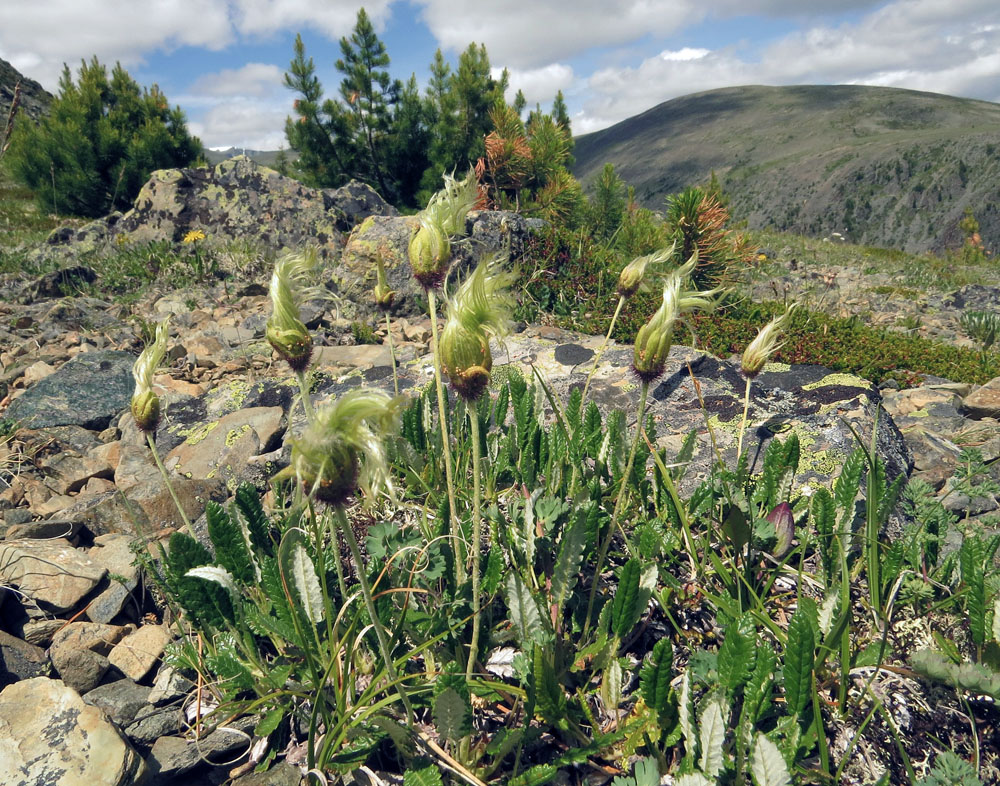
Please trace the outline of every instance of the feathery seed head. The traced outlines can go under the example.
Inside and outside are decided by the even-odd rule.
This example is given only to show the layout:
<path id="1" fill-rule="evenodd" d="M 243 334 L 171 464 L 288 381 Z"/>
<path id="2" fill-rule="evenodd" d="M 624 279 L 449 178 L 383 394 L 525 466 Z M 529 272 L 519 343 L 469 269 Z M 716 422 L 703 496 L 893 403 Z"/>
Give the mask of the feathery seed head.
<path id="1" fill-rule="evenodd" d="M 152 390 L 153 376 L 161 364 L 166 352 L 166 343 L 169 332 L 169 316 L 156 325 L 154 341 L 144 349 L 133 365 L 133 377 L 135 381 L 135 389 L 131 401 L 131 410 L 139 429 L 145 432 L 154 432 L 158 424 L 160 413 L 160 400 Z"/>
<path id="2" fill-rule="evenodd" d="M 383 440 L 393 427 L 401 400 L 392 398 L 382 391 L 355 388 L 319 410 L 300 437 L 293 440 L 290 466 L 280 474 L 285 476 L 294 475 L 302 484 L 305 491 L 317 499 L 332 505 L 341 505 L 348 501 L 360 487 L 369 502 L 381 492 L 393 494 Z"/>
<path id="3" fill-rule="evenodd" d="M 270 284 L 270 294 L 273 310 L 266 327 L 266 339 L 294 371 L 304 371 L 310 361 L 313 345 L 311 336 L 300 318 L 298 300 L 306 287 L 306 283 L 316 266 L 316 256 L 314 252 L 307 252 L 286 255 L 276 262 Z"/>
<path id="4" fill-rule="evenodd" d="M 461 182 L 449 175 L 444 176 L 445 186 L 432 196 L 426 208 L 418 214 L 419 227 L 411 237 L 408 250 L 414 276 L 427 290 L 437 286 L 445 277 L 451 258 L 450 236 L 465 234 L 465 217 L 479 199 L 478 182 L 474 172 L 470 172 Z"/>
<path id="5" fill-rule="evenodd" d="M 780 341 L 782 334 L 791 315 L 798 304 L 793 303 L 788 306 L 783 314 L 774 318 L 764 327 L 760 330 L 757 336 L 745 349 L 741 361 L 741 369 L 744 375 L 751 379 L 758 375 L 773 353 L 782 346 L 784 342 Z"/>
<path id="6" fill-rule="evenodd" d="M 680 281 L 676 276 L 671 276 L 664 288 L 661 306 L 649 321 L 640 328 L 636 336 L 634 347 L 633 370 L 642 381 L 648 383 L 660 376 L 663 372 L 672 342 L 673 327 L 678 316 L 677 305 L 677 294 Z"/>
<path id="7" fill-rule="evenodd" d="M 475 400 L 480 397 L 489 381 L 492 364 L 492 356 L 489 344 L 491 336 L 500 338 L 507 334 L 513 302 L 508 289 L 514 278 L 512 273 L 501 270 L 499 261 L 495 259 L 481 261 L 448 301 L 447 319 L 441 335 L 440 348 L 443 368 L 456 392 L 467 400 Z"/>
<path id="8" fill-rule="evenodd" d="M 647 278 L 647 268 L 654 275 L 663 264 L 671 258 L 676 246 L 676 242 L 667 248 L 661 249 L 651 254 L 634 259 L 620 272 L 617 291 L 620 296 L 627 298 L 632 297 L 641 289 L 649 288 L 651 276 Z"/>

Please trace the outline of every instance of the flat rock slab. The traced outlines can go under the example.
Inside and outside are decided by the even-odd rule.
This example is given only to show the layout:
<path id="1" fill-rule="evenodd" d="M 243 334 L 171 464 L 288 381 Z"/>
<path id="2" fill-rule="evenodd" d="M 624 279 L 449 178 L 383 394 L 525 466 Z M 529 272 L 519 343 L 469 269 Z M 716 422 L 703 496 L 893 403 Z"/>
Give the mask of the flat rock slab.
<path id="1" fill-rule="evenodd" d="M 139 681 L 153 668 L 163 653 L 166 645 L 173 639 L 166 625 L 146 625 L 126 637 L 115 646 L 108 657 L 111 664 L 132 680 Z"/>
<path id="2" fill-rule="evenodd" d="M 135 358 L 131 353 L 116 351 L 93 351 L 83 353 L 68 361 L 54 373 L 37 382 L 11 403 L 6 416 L 30 428 L 41 428 L 65 425 L 76 425 L 93 430 L 102 430 L 123 410 L 129 406 L 135 383 L 131 373 Z"/>
<path id="3" fill-rule="evenodd" d="M 970 417 L 976 419 L 991 417 L 995 418 L 1000 417 L 1000 377 L 997 377 L 970 393 L 962 402 L 963 407 Z"/>
<path id="4" fill-rule="evenodd" d="M 106 571 L 62 538 L 47 541 L 19 540 L 0 543 L 0 583 L 8 582 L 36 601 L 56 611 L 67 611 L 73 609 L 103 578 Z"/>
<path id="5" fill-rule="evenodd" d="M 60 681 L 37 676 L 8 686 L 0 694 L 0 782 L 7 786 L 40 786 L 44 784 L 63 786 L 130 786 L 141 781 L 146 773 L 142 759 L 99 708 L 85 704 L 79 695 Z"/>

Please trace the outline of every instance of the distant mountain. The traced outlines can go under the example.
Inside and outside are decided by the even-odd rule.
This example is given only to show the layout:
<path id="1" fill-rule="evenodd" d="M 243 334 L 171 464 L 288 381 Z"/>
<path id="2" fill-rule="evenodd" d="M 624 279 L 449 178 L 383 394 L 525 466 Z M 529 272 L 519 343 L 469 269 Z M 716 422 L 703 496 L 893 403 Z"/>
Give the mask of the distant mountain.
<path id="1" fill-rule="evenodd" d="M 260 151 L 249 149 L 232 147 L 225 150 L 217 150 L 205 149 L 205 157 L 209 164 L 214 165 L 239 155 L 245 155 L 259 164 L 274 168 L 277 162 L 280 151 Z M 295 151 L 284 151 L 286 158 L 289 163 L 297 159 L 298 155 Z"/>
<path id="2" fill-rule="evenodd" d="M 45 90 L 39 83 L 22 75 L 9 63 L 0 58 L 0 125 L 1 126 L 6 123 L 16 84 L 21 83 L 21 98 L 19 108 L 24 115 L 36 121 L 46 112 L 53 99 L 52 95 Z M 4 129 L 0 128 L 0 134 Z"/>
<path id="3" fill-rule="evenodd" d="M 732 213 L 754 228 L 769 228 L 813 235 L 841 231 L 852 241 L 919 252 L 957 246 L 962 242 L 958 223 L 966 206 L 972 206 L 986 247 L 1000 253 L 1000 104 L 900 89 L 858 86 L 743 87 L 715 90 L 674 99 L 602 131 L 576 137 L 574 173 L 588 188 L 609 161 L 645 205 L 662 210 L 666 195 L 709 180 L 713 170 L 730 197 Z"/>

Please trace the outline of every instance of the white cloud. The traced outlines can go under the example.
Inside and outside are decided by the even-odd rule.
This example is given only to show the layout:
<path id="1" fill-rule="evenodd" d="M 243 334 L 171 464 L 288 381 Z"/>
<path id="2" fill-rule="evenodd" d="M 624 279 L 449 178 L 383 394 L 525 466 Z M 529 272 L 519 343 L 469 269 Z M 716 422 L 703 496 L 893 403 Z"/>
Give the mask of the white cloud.
<path id="1" fill-rule="evenodd" d="M 574 82 L 574 73 L 571 67 L 557 62 L 537 69 L 508 69 L 509 77 L 509 87 L 506 97 L 508 101 L 512 101 L 518 90 L 522 90 L 529 108 L 538 103 L 548 106 L 553 101 L 558 91 L 568 89 Z M 493 68 L 493 78 L 499 78 L 502 69 Z"/>
<path id="2" fill-rule="evenodd" d="M 815 25 L 790 34 L 750 52 L 734 47 L 713 51 L 682 49 L 647 57 L 636 67 L 608 67 L 594 72 L 587 81 L 588 98 L 581 115 L 574 119 L 574 131 L 583 133 L 603 128 L 672 98 L 712 88 L 749 84 L 828 84 L 845 83 L 895 86 L 1000 101 L 1000 8 L 994 0 L 959 0 L 946 4 L 931 0 L 899 0 L 874 10 L 854 24 L 831 26 Z"/>
<path id="3" fill-rule="evenodd" d="M 190 122 L 189 127 L 192 133 L 198 136 L 206 147 L 218 148 L 229 147 L 242 147 L 258 150 L 274 150 L 287 144 L 283 130 L 287 109 L 268 107 L 257 102 L 242 100 L 235 100 L 220 104 L 208 110 L 197 119 Z"/>
<path id="4" fill-rule="evenodd" d="M 260 63 L 249 63 L 237 69 L 225 69 L 219 72 L 201 76 L 189 88 L 192 93 L 214 97 L 227 97 L 238 96 L 262 98 L 279 94 L 283 89 L 284 70 L 276 65 Z"/>
<path id="5" fill-rule="evenodd" d="M 345 2 L 341 0 L 233 0 L 231 4 L 233 20 L 238 30 L 243 34 L 266 35 L 277 30 L 297 30 L 305 26 L 316 29 L 335 40 L 349 34 L 355 23 L 358 11 L 363 6 L 377 31 L 382 31 L 390 15 L 391 0 L 367 0 L 363 2 Z"/>
<path id="6" fill-rule="evenodd" d="M 456 51 L 463 51 L 470 42 L 485 43 L 493 65 L 522 69 L 537 68 L 579 54 L 590 47 L 619 46 L 649 35 L 665 35 L 675 32 L 701 16 L 693 0 L 579 0 L 570 5 L 562 0 L 508 0 L 504 2 L 484 3 L 479 0 L 417 0 L 424 6 L 423 17 L 442 47 Z"/>
<path id="7" fill-rule="evenodd" d="M 154 49 L 170 50 L 185 45 L 217 50 L 232 42 L 232 33 L 225 2 L 221 0 L 155 0 L 102 2 L 98 0 L 7 0 L 0 4 L 0 56 L 51 90 L 55 90 L 64 62 L 76 71 L 80 61 L 96 55 L 103 64 L 120 61 L 127 67 L 141 63 L 145 54 Z"/>

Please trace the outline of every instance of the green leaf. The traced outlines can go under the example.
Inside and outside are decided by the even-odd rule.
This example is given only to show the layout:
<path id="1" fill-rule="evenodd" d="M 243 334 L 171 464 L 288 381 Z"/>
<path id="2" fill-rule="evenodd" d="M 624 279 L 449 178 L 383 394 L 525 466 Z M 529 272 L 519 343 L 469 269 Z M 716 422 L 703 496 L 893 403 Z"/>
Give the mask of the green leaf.
<path id="1" fill-rule="evenodd" d="M 273 543 L 270 536 L 271 525 L 262 507 L 259 493 L 250 483 L 243 483 L 236 490 L 234 503 L 236 508 L 242 516 L 245 522 L 252 547 L 262 554 L 273 555 Z"/>
<path id="2" fill-rule="evenodd" d="M 558 770 L 555 766 L 548 764 L 541 764 L 530 768 L 523 773 L 513 778 L 508 781 L 508 786 L 543 786 L 553 780 L 558 774 Z"/>
<path id="3" fill-rule="evenodd" d="M 793 615 L 789 623 L 785 653 L 783 671 L 786 702 L 789 715 L 796 717 L 800 716 L 811 696 L 815 646 L 814 626 L 807 613 L 802 609 L 798 609 Z"/>
<path id="4" fill-rule="evenodd" d="M 458 741 L 472 731 L 472 712 L 467 698 L 462 696 L 452 687 L 447 687 L 435 696 L 434 700 L 433 713 L 436 727 L 440 735 L 451 741 Z"/>
<path id="5" fill-rule="evenodd" d="M 684 775 L 681 775 L 674 779 L 674 786 L 715 786 L 715 782 L 700 773 L 689 773 Z"/>
<path id="6" fill-rule="evenodd" d="M 723 749 L 726 733 L 726 724 L 724 717 L 729 713 L 722 694 L 715 694 L 706 703 L 701 715 L 700 732 L 700 744 L 701 754 L 699 762 L 700 769 L 710 778 L 717 777 L 722 770 L 724 764 Z"/>
<path id="7" fill-rule="evenodd" d="M 685 740 L 686 750 L 686 758 L 691 758 L 697 753 L 697 738 L 695 734 L 695 727 L 694 704 L 691 686 L 691 670 L 689 666 L 683 671 L 680 687 L 678 708 L 679 712 L 679 723 Z"/>
<path id="8" fill-rule="evenodd" d="M 854 502 L 859 490 L 861 477 L 865 468 L 865 455 L 862 449 L 858 448 L 846 459 L 834 486 L 834 498 L 836 507 L 840 512 L 839 522 L 843 531 L 852 520 L 855 513 L 855 507 Z"/>
<path id="9" fill-rule="evenodd" d="M 581 517 L 579 508 L 570 525 L 564 530 L 559 549 L 559 554 L 553 572 L 550 598 L 555 606 L 557 619 L 561 619 L 563 608 L 569 593 L 575 585 L 587 544 L 587 526 L 586 513 Z"/>
<path id="10" fill-rule="evenodd" d="M 756 633 L 750 615 L 744 615 L 735 623 L 727 626 L 726 636 L 718 651 L 718 664 L 719 680 L 730 700 L 734 696 L 748 676 L 754 660 L 756 641 Z"/>
<path id="11" fill-rule="evenodd" d="M 832 580 L 837 560 L 837 545 L 834 538 L 835 522 L 836 513 L 834 499 L 826 489 L 820 488 L 814 494 L 810 503 L 810 516 L 817 535 L 820 555 L 827 584 Z"/>
<path id="12" fill-rule="evenodd" d="M 567 701 L 562 687 L 555 675 L 554 670 L 541 646 L 535 645 L 534 652 L 532 671 L 537 709 L 544 720 L 553 726 L 562 729 L 568 729 L 568 724 L 566 718 Z"/>
<path id="13" fill-rule="evenodd" d="M 208 501 L 205 511 L 209 535 L 215 548 L 216 561 L 227 570 L 240 585 L 246 586 L 254 582 L 256 578 L 253 562 L 246 543 L 242 529 L 237 521 L 227 513 L 223 507 L 214 501 Z"/>
<path id="14" fill-rule="evenodd" d="M 612 716 L 616 716 L 622 697 L 622 685 L 623 675 L 621 665 L 617 657 L 612 657 L 609 663 L 602 671 L 600 691 L 601 699 L 606 712 Z"/>
<path id="15" fill-rule="evenodd" d="M 324 607 L 322 591 L 314 566 L 304 546 L 304 533 L 296 527 L 287 531 L 280 542 L 278 561 L 285 585 L 293 588 L 298 597 L 303 612 L 308 620 L 315 625 L 324 620 Z"/>
<path id="16" fill-rule="evenodd" d="M 775 744 L 762 733 L 758 733 L 751 756 L 751 772 L 756 786 L 791 786 L 791 776 L 783 757 Z"/>
<path id="17" fill-rule="evenodd" d="M 512 571 L 508 576 L 505 584 L 507 604 L 510 612 L 511 620 L 519 641 L 524 650 L 529 651 L 534 644 L 545 644 L 549 637 L 548 631 L 543 624 L 543 616 L 536 601 L 518 573 Z"/>
<path id="18" fill-rule="evenodd" d="M 403 786 L 442 786 L 443 782 L 441 778 L 440 771 L 436 765 L 431 765 L 417 770 L 407 769 L 404 774 L 403 779 Z"/>
<path id="19" fill-rule="evenodd" d="M 668 732 L 677 722 L 677 707 L 671 686 L 672 674 L 672 646 L 668 638 L 662 638 L 655 643 L 650 657 L 640 670 L 640 692 L 646 704 L 656 715 L 661 731 Z"/>
<path id="20" fill-rule="evenodd" d="M 639 619 L 643 610 L 640 606 L 640 581 L 641 565 L 638 559 L 632 557 L 621 569 L 618 586 L 612 601 L 611 622 L 611 631 L 619 640 L 623 640 L 632 630 Z"/>
<path id="21" fill-rule="evenodd" d="M 267 712 L 254 728 L 254 735 L 258 737 L 267 737 L 277 729 L 286 714 L 286 708 L 278 707 Z"/>

